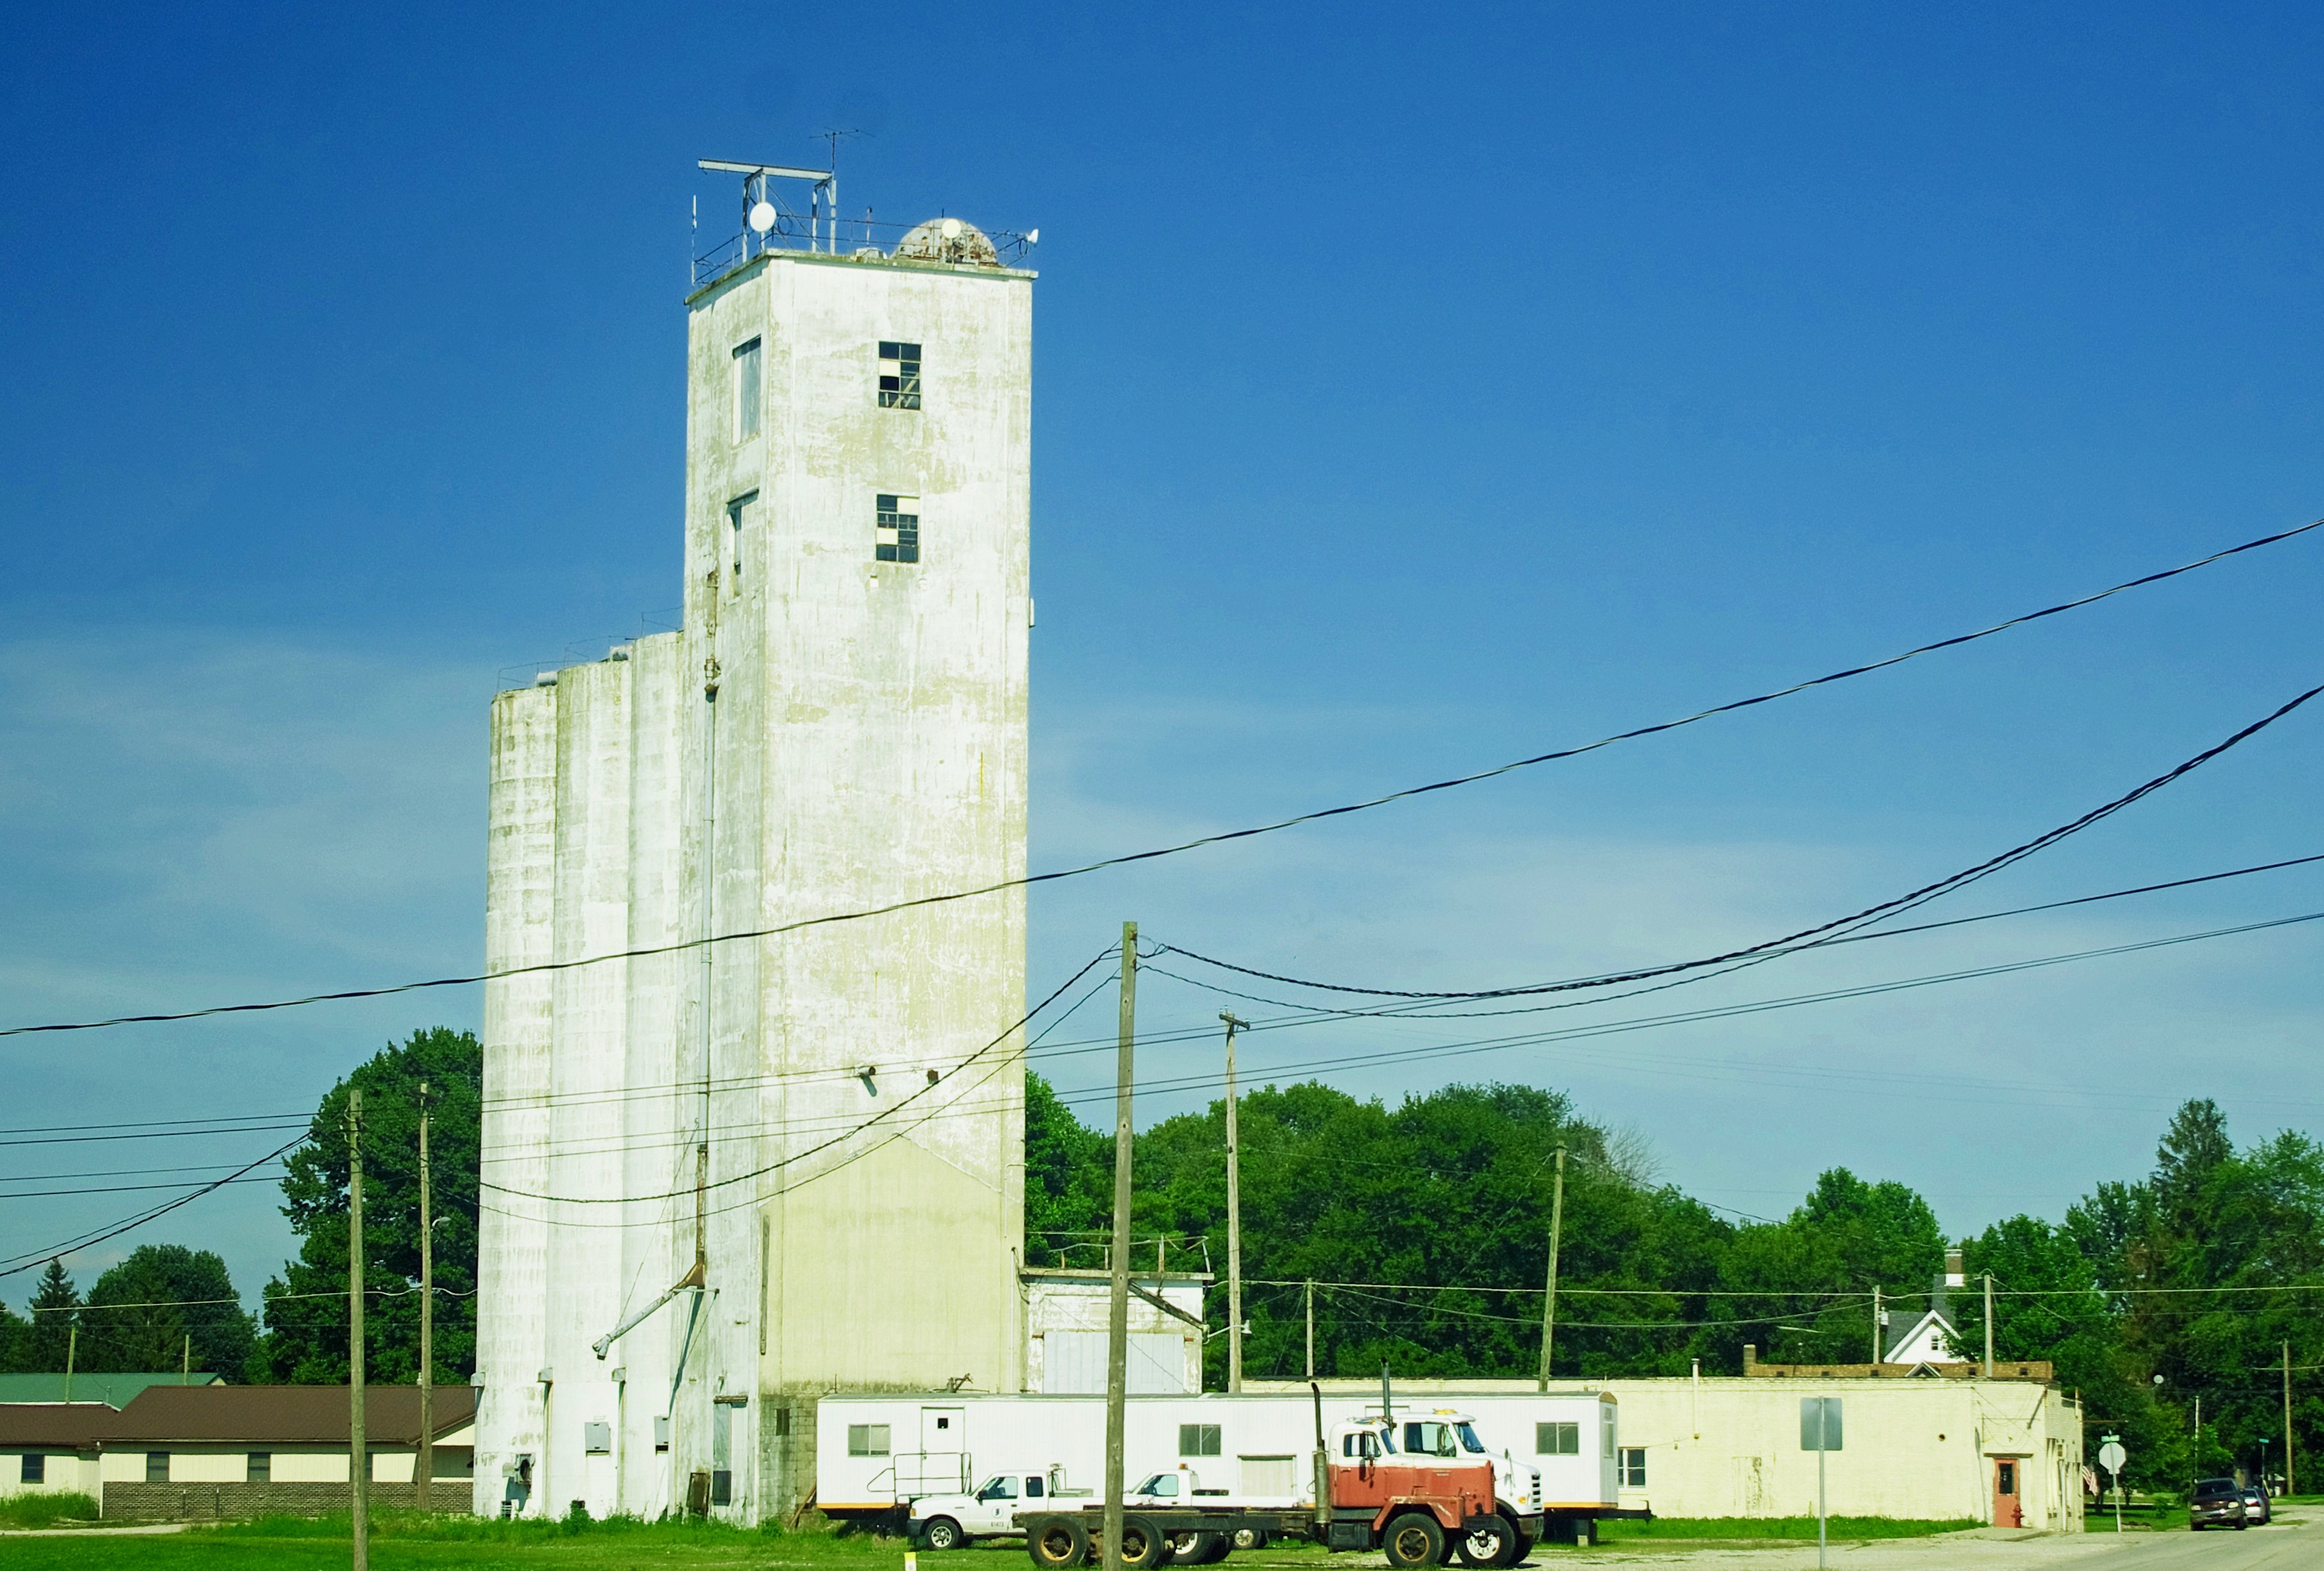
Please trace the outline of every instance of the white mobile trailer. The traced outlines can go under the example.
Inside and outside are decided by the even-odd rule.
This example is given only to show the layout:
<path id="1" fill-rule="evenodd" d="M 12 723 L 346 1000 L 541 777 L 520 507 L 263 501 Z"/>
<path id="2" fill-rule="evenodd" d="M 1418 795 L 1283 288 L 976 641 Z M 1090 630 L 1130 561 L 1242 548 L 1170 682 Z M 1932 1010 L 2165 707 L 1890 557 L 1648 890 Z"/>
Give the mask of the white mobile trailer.
<path id="1" fill-rule="evenodd" d="M 905 1525 L 914 1498 L 973 1493 L 987 1480 L 1006 1474 L 1068 1479 L 1078 1490 L 1102 1486 L 1105 1440 L 1105 1400 L 1100 1395 L 970 1395 L 932 1393 L 825 1397 L 817 1404 L 816 1502 L 828 1516 Z M 1129 1488 L 1153 1474 L 1188 1469 L 1193 1489 L 1252 1499 L 1305 1499 L 1311 1488 L 1315 1419 L 1312 1395 L 1304 1393 L 1134 1395 L 1127 1399 L 1124 1482 Z M 1618 1511 L 1617 1406 L 1609 1393 L 1464 1393 L 1459 1397 L 1494 1465 L 1497 1485 L 1517 1513 L 1585 1520 Z M 1328 1392 L 1322 1400 L 1325 1427 L 1379 1414 L 1379 1399 Z M 1434 1400 L 1396 1402 L 1397 1425 L 1431 1419 L 1441 1410 Z"/>

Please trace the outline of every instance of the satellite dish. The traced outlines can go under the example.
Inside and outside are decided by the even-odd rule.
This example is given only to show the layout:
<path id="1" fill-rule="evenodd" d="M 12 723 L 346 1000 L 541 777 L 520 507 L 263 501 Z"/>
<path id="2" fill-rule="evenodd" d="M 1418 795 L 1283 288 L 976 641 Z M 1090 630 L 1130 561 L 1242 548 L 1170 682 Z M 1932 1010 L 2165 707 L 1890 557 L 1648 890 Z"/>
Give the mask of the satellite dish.
<path id="1" fill-rule="evenodd" d="M 950 240 L 958 238 L 964 231 L 964 226 L 958 218 L 947 217 L 941 221 L 940 232 L 945 239 Z"/>
<path id="2" fill-rule="evenodd" d="M 748 223 L 751 229 L 762 235 L 772 229 L 778 219 L 778 211 L 771 203 L 761 201 L 752 207 L 748 216 Z"/>
<path id="3" fill-rule="evenodd" d="M 1038 245 L 1039 238 L 1039 230 L 1036 228 L 1028 232 L 1025 237 L 1028 243 L 1031 245 Z"/>

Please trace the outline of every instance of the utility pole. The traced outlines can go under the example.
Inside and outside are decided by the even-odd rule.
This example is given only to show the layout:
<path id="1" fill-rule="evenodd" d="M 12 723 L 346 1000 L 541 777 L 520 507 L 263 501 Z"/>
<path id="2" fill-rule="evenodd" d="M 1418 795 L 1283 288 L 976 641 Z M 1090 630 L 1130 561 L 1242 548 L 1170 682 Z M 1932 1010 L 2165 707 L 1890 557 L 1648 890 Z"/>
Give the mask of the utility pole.
<path id="1" fill-rule="evenodd" d="M 1308 1278 L 1308 1382 L 1315 1378 L 1315 1277 Z"/>
<path id="2" fill-rule="evenodd" d="M 1536 1388 L 1543 1392 L 1550 1389 L 1562 1223 L 1563 1194 L 1567 1148 L 1562 1144 L 1555 1148 L 1555 1169 L 1540 1365 Z"/>
<path id="3" fill-rule="evenodd" d="M 71 1388 L 77 1354 L 78 1323 L 69 1323 L 69 1345 L 67 1366 L 64 1383 L 64 1401 L 69 1405 L 71 1400 Z"/>
<path id="4" fill-rule="evenodd" d="M 414 1472 L 416 1508 L 422 1512 L 432 1511 L 432 1455 L 433 1449 L 432 1398 L 432 1225 L 430 1181 L 429 1084 L 423 1081 L 420 1086 L 419 1160 L 420 1193 L 419 1197 L 420 1277 L 419 1379 L 420 1436 Z"/>
<path id="5" fill-rule="evenodd" d="M 1871 1363 L 1877 1366 L 1882 1363 L 1884 1354 L 1883 1298 L 1882 1289 L 1877 1283 L 1873 1289 L 1872 1331 L 1872 1344 Z"/>
<path id="6" fill-rule="evenodd" d="M 1982 1371 L 1983 1378 L 1990 1381 L 1993 1377 L 1994 1354 L 1993 1276 L 1988 1272 L 1984 1274 L 1984 1354 Z"/>
<path id="7" fill-rule="evenodd" d="M 190 1337 L 189 1333 L 184 1335 L 181 1350 L 181 1386 L 189 1385 L 190 1362 Z"/>
<path id="8" fill-rule="evenodd" d="M 362 1197 L 362 1161 L 360 1151 L 362 1090 L 350 1088 L 346 1116 L 349 1163 L 349 1239 L 350 1378 L 349 1391 L 351 1510 L 353 1542 L 353 1571 L 367 1571 L 367 1467 L 364 1394 L 364 1287 Z"/>
<path id="9" fill-rule="evenodd" d="M 2283 1455 L 2286 1479 L 2285 1496 L 2290 1497 L 2294 1492 L 2293 1474 L 2293 1445 L 2292 1419 L 2289 1339 L 2282 1343 L 2283 1378 L 2282 1382 L 2282 1400 L 2284 1421 L 2283 1435 Z"/>
<path id="10" fill-rule="evenodd" d="M 1109 1353 L 1102 1559 L 1103 1571 L 1122 1571 L 1127 1331 L 1132 1179 L 1132 1089 L 1134 1082 L 1135 999 L 1138 929 L 1134 921 L 1122 924 L 1119 1013 L 1113 1244 L 1110 1253 Z"/>
<path id="11" fill-rule="evenodd" d="M 1235 1036 L 1237 1030 L 1249 1028 L 1231 1012 L 1222 1012 L 1220 1017 L 1226 1026 L 1225 1054 L 1225 1148 L 1229 1269 L 1229 1393 L 1239 1394 L 1242 1388 L 1243 1315 L 1240 1230 L 1239 1171 Z"/>

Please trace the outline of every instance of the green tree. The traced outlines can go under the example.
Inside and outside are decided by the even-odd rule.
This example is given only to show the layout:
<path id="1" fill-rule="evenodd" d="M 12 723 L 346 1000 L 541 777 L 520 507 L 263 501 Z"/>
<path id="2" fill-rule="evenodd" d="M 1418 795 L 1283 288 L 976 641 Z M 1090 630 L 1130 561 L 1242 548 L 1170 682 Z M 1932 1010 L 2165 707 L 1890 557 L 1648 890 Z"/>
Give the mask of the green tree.
<path id="1" fill-rule="evenodd" d="M 1728 1254 L 1724 1287 L 1750 1297 L 1727 1300 L 1718 1310 L 1736 1319 L 1735 1341 L 1754 1341 L 1768 1362 L 1856 1363 L 1870 1362 L 1874 1336 L 1870 1292 L 1878 1285 L 1902 1316 L 1914 1317 L 1943 1264 L 1944 1238 L 1932 1210 L 1917 1192 L 1896 1181 L 1868 1183 L 1844 1168 L 1821 1173 L 1815 1187 L 1784 1222 L 1743 1227 Z"/>
<path id="2" fill-rule="evenodd" d="M 27 1370 L 30 1357 L 31 1324 L 26 1318 L 20 1317 L 4 1304 L 0 1304 L 0 1372 L 18 1372 Z"/>
<path id="3" fill-rule="evenodd" d="M 65 1371 L 81 1298 L 75 1285 L 58 1260 L 51 1260 L 45 1267 L 30 1304 L 32 1326 L 27 1339 L 26 1367 L 32 1372 L 53 1372 Z"/>
<path id="4" fill-rule="evenodd" d="M 1111 1141 L 1082 1124 L 1058 1099 L 1047 1079 L 1029 1069 L 1025 1076 L 1026 1212 L 1026 1256 L 1028 1265 L 1090 1264 L 1098 1257 L 1092 1246 L 1111 1228 L 1112 1198 Z"/>
<path id="5" fill-rule="evenodd" d="M 254 1344 L 252 1317 L 242 1309 L 224 1261 L 217 1254 L 174 1244 L 143 1245 L 101 1275 L 89 1291 L 82 1315 L 82 1366 L 97 1371 L 156 1372 L 180 1369 L 190 1351 L 192 1369 L 241 1379 Z"/>
<path id="6" fill-rule="evenodd" d="M 253 1378 L 303 1383 L 340 1383 L 347 1380 L 347 1093 L 352 1086 L 363 1089 L 367 1373 L 383 1383 L 415 1380 L 418 1356 L 419 1197 L 417 1140 L 421 1084 L 429 1086 L 437 1298 L 433 1346 L 436 1380 L 463 1382 L 474 1370 L 482 1049 L 474 1034 L 438 1028 L 418 1031 L 360 1066 L 325 1096 L 313 1122 L 309 1141 L 287 1158 L 283 1212 L 300 1240 L 300 1253 L 264 1290 L 265 1335 L 251 1361 Z"/>

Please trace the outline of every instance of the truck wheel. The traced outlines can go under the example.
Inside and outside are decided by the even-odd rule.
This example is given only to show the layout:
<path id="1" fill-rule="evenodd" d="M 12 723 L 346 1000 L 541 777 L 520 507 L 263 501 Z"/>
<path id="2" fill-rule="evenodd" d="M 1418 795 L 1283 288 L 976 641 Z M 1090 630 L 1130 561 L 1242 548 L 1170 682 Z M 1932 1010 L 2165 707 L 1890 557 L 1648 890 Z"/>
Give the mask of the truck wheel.
<path id="1" fill-rule="evenodd" d="M 1535 1548 L 1535 1541 L 1519 1528 L 1515 1536 L 1510 1558 L 1507 1564 L 1511 1566 L 1522 1565 Z"/>
<path id="2" fill-rule="evenodd" d="M 1038 1521 L 1028 1534 L 1028 1552 L 1034 1565 L 1045 1571 L 1065 1571 L 1085 1565 L 1091 1557 L 1091 1543 L 1083 1524 L 1068 1517 L 1050 1517 Z"/>
<path id="3" fill-rule="evenodd" d="M 1476 1567 L 1506 1567 L 1516 1564 L 1517 1531 L 1505 1516 L 1496 1514 L 1487 1519 L 1485 1524 L 1475 1530 L 1460 1533 L 1454 1540 L 1454 1553 L 1457 1563 Z"/>
<path id="4" fill-rule="evenodd" d="M 1268 1536 L 1264 1530 L 1254 1528 L 1242 1528 L 1235 1530 L 1230 1537 L 1231 1548 L 1237 1550 L 1252 1551 L 1265 1548 L 1269 1541 Z"/>
<path id="5" fill-rule="evenodd" d="M 1171 1560 L 1175 1566 L 1195 1566 L 1213 1565 L 1225 1557 L 1227 1544 L 1224 1535 L 1206 1530 L 1171 1535 L 1172 1552 Z"/>
<path id="6" fill-rule="evenodd" d="M 1412 1511 L 1394 1519 L 1388 1524 L 1382 1545 L 1388 1566 L 1406 1570 L 1440 1564 L 1445 1553 L 1445 1537 L 1434 1517 Z"/>
<path id="7" fill-rule="evenodd" d="M 1121 1531 L 1120 1561 L 1124 1566 L 1145 1569 L 1164 1564 L 1171 1556 L 1171 1543 L 1167 1536 L 1154 1530 L 1147 1522 L 1135 1519 L 1124 1520 Z"/>
<path id="8" fill-rule="evenodd" d="M 967 1537 L 954 1520 L 938 1515 L 927 1520 L 922 1528 L 923 1541 L 930 1550 L 941 1552 L 964 1548 L 967 1542 Z"/>

